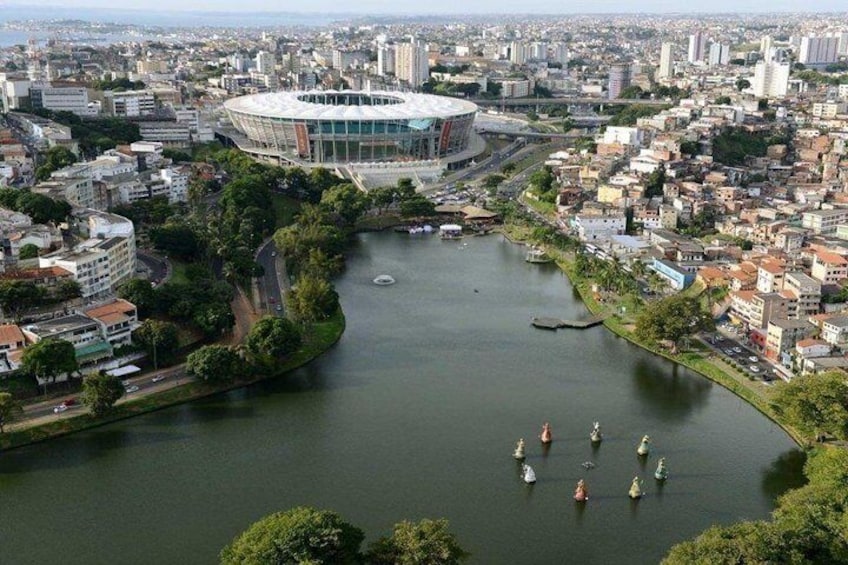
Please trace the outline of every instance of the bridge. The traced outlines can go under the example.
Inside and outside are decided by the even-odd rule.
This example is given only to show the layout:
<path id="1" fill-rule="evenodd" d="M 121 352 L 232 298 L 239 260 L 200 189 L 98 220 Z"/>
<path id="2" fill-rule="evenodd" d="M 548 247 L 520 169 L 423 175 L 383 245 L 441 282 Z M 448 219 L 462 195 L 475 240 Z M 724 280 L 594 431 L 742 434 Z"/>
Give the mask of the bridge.
<path id="1" fill-rule="evenodd" d="M 635 105 L 658 106 L 672 106 L 672 102 L 664 100 L 640 99 L 608 99 L 592 97 L 572 97 L 544 98 L 529 97 L 523 98 L 483 99 L 477 99 L 471 100 L 477 105 L 483 107 L 498 107 L 560 105 Z"/>

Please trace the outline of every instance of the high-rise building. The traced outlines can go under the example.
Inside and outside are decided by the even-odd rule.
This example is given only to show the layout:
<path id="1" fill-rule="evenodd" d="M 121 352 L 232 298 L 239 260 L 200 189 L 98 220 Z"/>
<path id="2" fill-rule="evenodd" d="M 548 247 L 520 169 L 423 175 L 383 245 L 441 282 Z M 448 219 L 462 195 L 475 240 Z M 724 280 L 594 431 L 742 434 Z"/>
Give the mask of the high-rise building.
<path id="1" fill-rule="evenodd" d="M 609 76 L 608 95 L 609 99 L 617 99 L 623 90 L 630 86 L 630 81 L 631 81 L 629 65 L 623 64 L 619 64 L 610 66 Z"/>
<path id="2" fill-rule="evenodd" d="M 568 63 L 569 59 L 569 55 L 567 45 L 564 43 L 558 43 L 553 46 L 553 61 L 561 64 L 565 67 Z"/>
<path id="3" fill-rule="evenodd" d="M 547 43 L 543 42 L 534 42 L 531 47 L 531 51 L 530 58 L 535 60 L 544 61 L 548 59 L 548 48 Z"/>
<path id="4" fill-rule="evenodd" d="M 529 59 L 530 51 L 527 46 L 527 45 L 519 41 L 512 41 L 509 46 L 509 58 L 510 62 L 516 65 L 522 65 Z"/>
<path id="5" fill-rule="evenodd" d="M 839 38 L 838 51 L 838 56 L 848 56 L 848 31 L 841 31 L 834 34 Z"/>
<path id="6" fill-rule="evenodd" d="M 281 62 L 281 68 L 284 73 L 291 73 L 295 74 L 300 72 L 301 66 L 300 58 L 297 53 L 289 52 L 282 53 Z"/>
<path id="7" fill-rule="evenodd" d="M 704 33 L 700 30 L 689 36 L 688 57 L 688 63 L 696 63 L 704 60 L 706 53 L 707 39 Z"/>
<path id="8" fill-rule="evenodd" d="M 671 78 L 673 75 L 673 43 L 663 42 L 661 48 L 659 69 L 657 74 L 657 78 L 664 79 Z"/>
<path id="9" fill-rule="evenodd" d="M 259 51 L 255 58 L 255 65 L 257 73 L 266 74 L 273 74 L 275 70 L 275 55 L 272 53 L 264 51 Z"/>
<path id="10" fill-rule="evenodd" d="M 788 89 L 788 84 L 790 68 L 789 63 L 783 63 L 768 61 L 759 61 L 755 67 L 754 80 L 752 85 L 755 96 L 759 97 L 776 98 L 781 98 L 785 97 Z"/>
<path id="11" fill-rule="evenodd" d="M 810 66 L 825 66 L 838 61 L 838 50 L 840 41 L 840 37 L 826 37 L 806 36 L 801 39 L 798 62 Z"/>
<path id="12" fill-rule="evenodd" d="M 761 38 L 760 45 L 760 51 L 763 56 L 763 59 L 767 61 L 771 60 L 773 53 L 773 41 L 771 36 L 767 35 Z"/>
<path id="13" fill-rule="evenodd" d="M 385 44 L 379 44 L 377 50 L 377 75 L 382 76 L 395 73 L 396 59 L 395 45 Z"/>
<path id="14" fill-rule="evenodd" d="M 429 74 L 428 55 L 426 45 L 414 39 L 407 43 L 402 43 L 397 46 L 395 62 L 395 73 L 398 78 L 407 82 L 413 87 L 418 88 L 429 79 Z"/>
<path id="15" fill-rule="evenodd" d="M 708 64 L 711 66 L 728 65 L 730 58 L 730 45 L 715 43 L 710 45 Z"/>

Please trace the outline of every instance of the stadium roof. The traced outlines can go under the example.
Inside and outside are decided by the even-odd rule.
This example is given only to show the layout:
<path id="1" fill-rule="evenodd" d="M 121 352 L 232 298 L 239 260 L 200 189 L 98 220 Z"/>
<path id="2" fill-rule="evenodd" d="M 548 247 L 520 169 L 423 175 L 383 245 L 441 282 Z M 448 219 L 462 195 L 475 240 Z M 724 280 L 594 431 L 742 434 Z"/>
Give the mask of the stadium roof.
<path id="1" fill-rule="evenodd" d="M 238 97 L 225 102 L 225 107 L 228 111 L 266 117 L 301 119 L 344 120 L 380 120 L 401 119 L 418 120 L 437 117 L 448 117 L 476 112 L 477 106 L 473 103 L 457 98 L 416 93 L 375 91 L 370 92 L 345 90 L 346 91 L 301 91 L 266 93 Z M 309 96 L 319 98 L 333 95 L 348 95 L 398 100 L 397 103 L 366 105 L 339 105 L 315 103 L 302 99 Z"/>

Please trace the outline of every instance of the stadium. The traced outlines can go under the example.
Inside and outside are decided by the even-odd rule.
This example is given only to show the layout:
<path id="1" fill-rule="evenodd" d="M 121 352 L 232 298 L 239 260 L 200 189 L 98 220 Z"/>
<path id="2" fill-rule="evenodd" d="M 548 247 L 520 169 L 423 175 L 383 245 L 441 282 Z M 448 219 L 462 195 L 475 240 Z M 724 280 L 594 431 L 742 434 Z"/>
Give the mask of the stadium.
<path id="1" fill-rule="evenodd" d="M 345 91 L 308 91 L 267 93 L 243 96 L 226 101 L 224 107 L 235 129 L 247 139 L 237 143 L 239 147 L 255 155 L 300 163 L 356 163 L 405 162 L 461 159 L 469 153 L 473 123 L 477 108 L 475 104 L 460 99 L 432 95 L 398 92 Z"/>

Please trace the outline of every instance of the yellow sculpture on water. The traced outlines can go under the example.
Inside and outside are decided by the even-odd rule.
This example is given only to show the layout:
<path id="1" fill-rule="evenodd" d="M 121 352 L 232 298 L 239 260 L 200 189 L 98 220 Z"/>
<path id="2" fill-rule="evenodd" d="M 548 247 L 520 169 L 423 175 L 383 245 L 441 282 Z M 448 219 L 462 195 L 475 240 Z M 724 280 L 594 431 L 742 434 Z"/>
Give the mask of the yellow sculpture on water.
<path id="1" fill-rule="evenodd" d="M 634 500 L 639 499 L 643 496 L 640 486 L 641 482 L 637 475 L 633 480 L 631 486 L 629 490 L 629 497 Z"/>
<path id="2" fill-rule="evenodd" d="M 513 455 L 516 460 L 523 461 L 525 458 L 525 443 L 522 437 L 518 441 Z"/>

